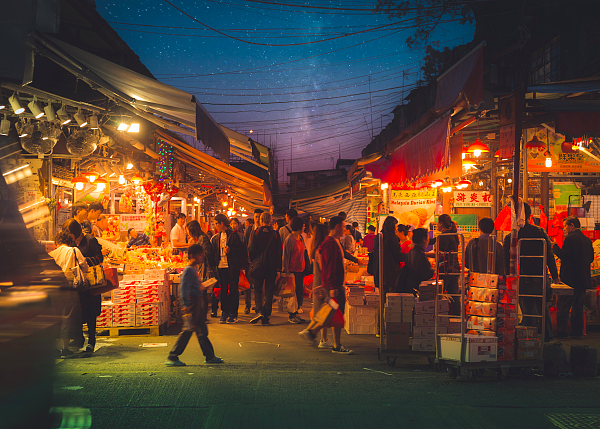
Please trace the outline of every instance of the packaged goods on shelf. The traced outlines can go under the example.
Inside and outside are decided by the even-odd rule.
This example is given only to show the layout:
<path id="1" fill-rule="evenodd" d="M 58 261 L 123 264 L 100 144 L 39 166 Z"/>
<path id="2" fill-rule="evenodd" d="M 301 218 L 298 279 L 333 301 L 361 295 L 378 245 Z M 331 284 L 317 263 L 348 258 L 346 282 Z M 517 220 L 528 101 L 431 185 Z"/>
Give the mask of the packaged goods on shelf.
<path id="1" fill-rule="evenodd" d="M 496 289 L 481 287 L 477 287 L 471 286 L 467 293 L 467 299 L 471 301 L 478 301 L 483 302 L 498 303 L 498 290 Z"/>
<path id="2" fill-rule="evenodd" d="M 500 317 L 517 318 L 518 314 L 518 310 L 516 305 L 512 304 L 505 304 L 501 303 L 499 304 L 498 305 L 498 317 Z"/>
<path id="3" fill-rule="evenodd" d="M 379 294 L 371 293 L 366 293 L 365 296 L 365 301 L 367 305 L 378 305 L 380 301 L 380 299 Z"/>
<path id="4" fill-rule="evenodd" d="M 435 339 L 426 339 L 420 338 L 418 339 L 413 339 L 412 350 L 415 351 L 427 351 L 434 352 L 435 350 Z"/>
<path id="5" fill-rule="evenodd" d="M 432 313 L 426 313 L 424 314 L 415 314 L 414 317 L 414 325 L 417 326 L 434 326 L 435 324 L 435 315 Z"/>
<path id="6" fill-rule="evenodd" d="M 96 322 L 96 327 L 112 327 L 112 313 L 113 303 L 110 301 L 103 301 L 101 307 L 101 314 L 97 317 Z"/>
<path id="7" fill-rule="evenodd" d="M 428 281 L 422 282 L 419 286 L 419 299 L 424 301 L 436 299 L 435 298 L 436 291 L 438 284 L 440 288 L 443 288 L 443 281 L 439 280 L 441 281 L 437 284 L 433 281 Z"/>
<path id="8" fill-rule="evenodd" d="M 503 304 L 507 304 L 516 305 L 517 303 L 516 294 L 516 290 L 500 290 L 500 296 L 499 303 Z"/>
<path id="9" fill-rule="evenodd" d="M 498 349 L 497 338 L 492 336 L 465 335 L 463 343 L 464 353 L 464 362 L 490 362 L 497 361 L 497 353 Z M 461 341 L 460 334 L 439 335 L 440 357 L 444 359 L 461 360 Z"/>
<path id="10" fill-rule="evenodd" d="M 497 331 L 497 318 L 495 317 L 473 316 L 469 316 L 467 322 L 467 329 L 482 330 L 486 330 Z"/>
<path id="11" fill-rule="evenodd" d="M 496 358 L 500 361 L 510 361 L 515 360 L 515 347 L 514 345 L 510 345 L 502 344 L 499 343 L 498 348 L 498 358 Z"/>
<path id="12" fill-rule="evenodd" d="M 354 306 L 365 305 L 365 302 L 363 297 L 361 296 L 352 296 L 352 295 L 347 297 L 347 303 L 350 305 Z"/>
<path id="13" fill-rule="evenodd" d="M 345 322 L 345 329 L 348 334 L 376 334 L 377 330 L 377 323 L 378 311 L 377 307 L 371 306 L 354 306 L 347 304 L 344 316 Z"/>
<path id="14" fill-rule="evenodd" d="M 497 313 L 497 304 L 493 303 L 472 301 L 467 301 L 465 305 L 465 310 L 468 315 L 480 316 L 491 317 L 496 317 Z"/>
<path id="15" fill-rule="evenodd" d="M 503 328 L 499 328 L 497 334 L 498 338 L 498 342 L 499 344 L 508 345 L 512 345 L 514 346 L 516 342 L 516 337 L 515 332 L 517 332 L 513 329 L 514 330 Z"/>
<path id="16" fill-rule="evenodd" d="M 498 275 L 492 274 L 487 274 L 471 272 L 469 276 L 469 285 L 471 286 L 489 288 L 498 289 L 498 283 L 499 279 Z"/>
<path id="17" fill-rule="evenodd" d="M 516 328 L 518 323 L 518 319 L 515 317 L 498 317 L 497 320 L 497 328 L 515 329 Z"/>
<path id="18" fill-rule="evenodd" d="M 414 307 L 415 311 L 415 314 L 433 314 L 435 311 L 435 301 L 433 300 L 424 301 L 420 299 L 416 302 L 415 303 Z"/>
<path id="19" fill-rule="evenodd" d="M 365 292 L 364 287 L 354 286 L 346 286 L 346 295 L 349 296 L 364 296 Z"/>

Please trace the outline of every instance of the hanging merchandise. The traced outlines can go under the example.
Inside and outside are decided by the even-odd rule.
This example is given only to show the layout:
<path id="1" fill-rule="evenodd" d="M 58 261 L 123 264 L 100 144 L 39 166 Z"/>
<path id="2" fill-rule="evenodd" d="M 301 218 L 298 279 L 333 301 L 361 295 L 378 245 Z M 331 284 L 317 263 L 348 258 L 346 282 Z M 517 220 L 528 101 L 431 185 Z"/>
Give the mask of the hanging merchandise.
<path id="1" fill-rule="evenodd" d="M 161 157 L 157 163 L 157 172 L 161 177 L 169 180 L 173 179 L 174 153 L 173 147 L 168 144 L 163 140 L 159 139 L 157 143 L 158 149 L 158 153 Z"/>
<path id="2" fill-rule="evenodd" d="M 131 213 L 133 210 L 133 203 L 132 196 L 133 192 L 131 188 L 127 188 L 121 196 L 119 202 L 119 211 L 122 213 Z"/>

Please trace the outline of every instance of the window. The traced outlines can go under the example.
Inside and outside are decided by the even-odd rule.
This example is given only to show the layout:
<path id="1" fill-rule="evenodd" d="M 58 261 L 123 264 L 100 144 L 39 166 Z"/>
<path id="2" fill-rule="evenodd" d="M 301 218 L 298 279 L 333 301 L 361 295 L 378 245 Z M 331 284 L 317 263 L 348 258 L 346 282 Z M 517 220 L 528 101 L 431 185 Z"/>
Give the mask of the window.
<path id="1" fill-rule="evenodd" d="M 558 81 L 560 76 L 560 39 L 557 37 L 533 53 L 531 59 L 530 84 L 538 84 Z"/>

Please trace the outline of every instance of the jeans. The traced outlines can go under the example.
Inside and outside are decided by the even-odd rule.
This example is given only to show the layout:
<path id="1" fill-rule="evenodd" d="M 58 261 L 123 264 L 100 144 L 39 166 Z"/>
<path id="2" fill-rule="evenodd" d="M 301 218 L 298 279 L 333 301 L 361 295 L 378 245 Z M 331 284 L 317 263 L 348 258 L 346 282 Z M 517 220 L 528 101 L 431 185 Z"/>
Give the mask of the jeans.
<path id="1" fill-rule="evenodd" d="M 539 333 L 541 334 L 541 317 L 529 317 L 524 315 L 542 316 L 542 299 L 537 297 L 520 297 L 520 304 L 523 317 L 521 325 L 526 326 L 537 327 Z M 543 280 L 540 278 L 521 278 L 519 286 L 519 295 L 542 295 Z M 545 341 L 551 341 L 553 338 L 552 324 L 548 307 L 545 310 Z"/>
<path id="2" fill-rule="evenodd" d="M 567 296 L 557 296 L 557 335 L 562 336 L 568 336 L 568 329 L 569 311 L 572 331 L 572 336 L 582 336 L 584 329 L 584 317 L 583 308 L 586 289 L 582 288 L 574 288 L 574 294 Z"/>
<path id="3" fill-rule="evenodd" d="M 203 298 L 199 296 L 195 298 L 191 308 L 192 317 L 194 328 L 190 330 L 183 330 L 179 335 L 173 348 L 169 354 L 169 360 L 176 360 L 184 351 L 193 333 L 195 332 L 198 339 L 201 350 L 207 361 L 215 358 L 213 346 L 208 338 L 208 330 L 205 321 L 206 315 L 202 303 Z"/>
<path id="4" fill-rule="evenodd" d="M 251 289 L 248 289 L 244 291 L 245 304 L 246 308 L 251 308 Z M 251 287 L 252 289 L 252 284 Z"/>
<path id="5" fill-rule="evenodd" d="M 218 270 L 221 288 L 220 298 L 222 314 L 229 316 L 238 317 L 239 301 L 239 282 L 240 270 L 238 270 L 227 268 L 219 268 Z"/>
<path id="6" fill-rule="evenodd" d="M 264 277 L 256 279 L 254 283 L 256 311 L 264 316 L 264 320 L 268 320 L 272 312 L 273 297 L 275 286 L 276 276 L 276 272 L 271 273 L 265 273 Z M 263 299 L 263 284 L 264 286 L 264 302 Z"/>
<path id="7" fill-rule="evenodd" d="M 305 276 L 303 272 L 291 272 L 294 276 L 295 280 L 295 288 L 296 296 L 298 304 L 298 308 L 301 308 L 303 304 L 304 292 L 304 278 Z M 289 313 L 289 317 L 291 318 L 297 315 L 297 311 L 293 313 Z"/>

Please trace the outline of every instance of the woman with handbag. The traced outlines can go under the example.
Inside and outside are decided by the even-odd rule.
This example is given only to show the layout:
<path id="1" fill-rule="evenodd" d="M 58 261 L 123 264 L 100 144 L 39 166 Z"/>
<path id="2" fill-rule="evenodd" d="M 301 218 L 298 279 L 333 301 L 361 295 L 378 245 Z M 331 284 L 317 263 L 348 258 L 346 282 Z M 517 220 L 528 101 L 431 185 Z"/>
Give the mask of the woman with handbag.
<path id="1" fill-rule="evenodd" d="M 295 280 L 295 288 L 297 304 L 296 311 L 288 311 L 289 316 L 288 321 L 295 324 L 303 323 L 305 320 L 297 316 L 298 309 L 302 308 L 304 292 L 304 281 L 306 264 L 309 262 L 305 260 L 305 255 L 306 249 L 301 235 L 304 225 L 303 219 L 296 217 L 292 219 L 291 226 L 292 231 L 285 240 L 283 247 L 282 269 L 284 273 L 293 273 Z"/>
<path id="2" fill-rule="evenodd" d="M 65 358 L 74 354 L 68 348 L 69 339 L 76 340 L 82 338 L 81 307 L 78 297 L 75 293 L 74 281 L 82 276 L 81 272 L 87 272 L 88 267 L 83 256 L 78 248 L 72 247 L 73 241 L 70 235 L 64 231 L 59 231 L 55 238 L 56 249 L 50 252 L 49 254 L 61 268 L 67 278 L 69 287 L 65 296 L 64 305 L 61 312 L 60 345 L 60 357 Z"/>
<path id="3" fill-rule="evenodd" d="M 87 263 L 89 267 L 101 265 L 103 261 L 102 247 L 93 235 L 83 234 L 81 225 L 74 219 L 68 219 L 63 226 L 63 231 L 68 232 Z M 94 295 L 88 290 L 83 291 L 79 291 L 79 295 L 81 306 L 83 323 L 86 323 L 88 330 L 88 344 L 85 351 L 91 354 L 94 350 L 96 341 L 96 318 L 101 314 L 101 295 Z M 84 339 L 82 335 L 77 345 L 83 347 Z"/>

